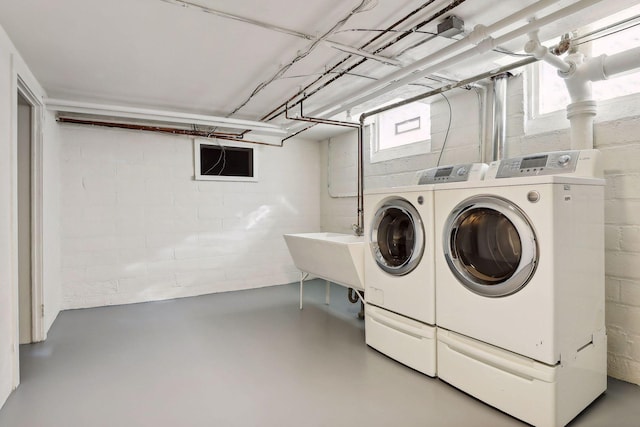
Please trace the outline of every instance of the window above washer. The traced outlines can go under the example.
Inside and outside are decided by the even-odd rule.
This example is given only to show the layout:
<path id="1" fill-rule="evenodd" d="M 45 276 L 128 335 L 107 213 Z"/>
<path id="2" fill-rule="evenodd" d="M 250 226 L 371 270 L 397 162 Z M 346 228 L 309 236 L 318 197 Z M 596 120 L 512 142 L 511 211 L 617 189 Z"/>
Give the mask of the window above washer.
<path id="1" fill-rule="evenodd" d="M 603 54 L 610 55 L 631 49 L 640 45 L 640 5 L 639 5 L 598 21 L 587 27 L 577 32 L 585 35 L 599 29 L 609 28 L 601 32 L 581 37 L 576 42 L 580 51 L 588 57 L 597 57 Z M 562 79 L 558 77 L 556 69 L 541 61 L 533 66 L 532 75 L 533 86 L 532 97 L 535 103 L 531 108 L 533 117 L 541 116 L 559 111 L 564 111 L 570 102 L 568 92 Z M 592 86 L 594 100 L 603 101 L 631 95 L 636 95 L 640 99 L 640 71 L 602 81 L 594 82 Z M 559 40 L 552 40 L 544 45 L 554 45 Z"/>
<path id="2" fill-rule="evenodd" d="M 431 138 L 430 105 L 424 102 L 414 102 L 404 106 L 383 112 L 375 116 L 371 124 L 371 162 L 373 163 L 391 160 L 393 159 L 431 152 Z M 399 103 L 403 99 L 395 99 L 387 104 Z"/>

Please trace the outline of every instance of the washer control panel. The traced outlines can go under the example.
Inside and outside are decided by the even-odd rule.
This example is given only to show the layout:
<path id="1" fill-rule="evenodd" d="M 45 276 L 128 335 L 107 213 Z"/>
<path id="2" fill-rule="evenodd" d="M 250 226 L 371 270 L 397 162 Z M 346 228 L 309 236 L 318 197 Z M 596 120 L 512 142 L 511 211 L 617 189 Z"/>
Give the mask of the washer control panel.
<path id="1" fill-rule="evenodd" d="M 524 177 L 546 175 L 566 175 L 595 178 L 602 178 L 603 172 L 600 151 L 593 149 L 587 149 L 585 150 L 573 150 L 539 153 L 492 162 L 485 176 L 485 180 L 505 178 Z"/>
<path id="2" fill-rule="evenodd" d="M 513 158 L 501 161 L 496 174 L 496 178 L 507 178 L 523 176 L 551 175 L 571 173 L 575 172 L 578 163 L 579 151 L 564 151 L 560 152 L 543 153 L 527 156 Z"/>
<path id="3" fill-rule="evenodd" d="M 418 172 L 417 177 L 418 185 L 433 184 L 456 182 L 460 182 L 472 180 L 481 180 L 488 167 L 488 165 L 481 163 L 470 163 L 466 164 L 452 165 L 426 169 Z"/>

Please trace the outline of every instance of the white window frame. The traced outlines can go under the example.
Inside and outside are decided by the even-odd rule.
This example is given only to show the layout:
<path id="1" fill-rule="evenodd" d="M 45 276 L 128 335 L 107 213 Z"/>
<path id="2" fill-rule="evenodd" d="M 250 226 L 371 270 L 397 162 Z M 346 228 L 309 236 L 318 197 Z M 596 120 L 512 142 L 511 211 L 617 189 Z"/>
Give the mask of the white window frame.
<path id="1" fill-rule="evenodd" d="M 529 66 L 525 74 L 526 76 L 527 107 L 528 111 L 525 117 L 525 135 L 533 135 L 567 129 L 570 125 L 569 121 L 566 116 L 566 108 L 561 110 L 543 114 L 540 114 L 538 110 L 539 85 L 539 68 L 542 63 L 534 63 Z M 596 122 L 602 122 L 631 117 L 640 116 L 640 92 L 628 95 L 622 96 L 597 102 L 597 109 Z"/>
<path id="2" fill-rule="evenodd" d="M 559 111 L 542 114 L 538 111 L 540 93 L 539 88 L 540 78 L 539 74 L 542 61 L 528 66 L 525 73 L 527 83 L 526 88 L 527 99 L 526 106 L 528 110 L 525 116 L 525 134 L 534 134 L 550 132 L 569 128 L 569 122 L 566 116 L 566 107 Z M 635 93 L 604 100 L 598 100 L 597 105 L 597 114 L 595 118 L 596 123 L 631 117 L 640 116 L 640 92 Z M 579 48 L 585 55 L 593 56 L 591 43 L 586 43 Z M 583 29 L 588 31 L 594 24 Z"/>
<path id="3" fill-rule="evenodd" d="M 379 132 L 378 116 L 376 116 L 371 118 L 369 122 L 370 140 L 371 144 L 370 163 L 377 163 L 401 158 L 414 156 L 424 154 L 429 154 L 431 151 L 431 136 L 427 139 L 395 147 L 383 149 L 380 149 Z M 431 120 L 430 113 L 428 119 Z"/>
<path id="4" fill-rule="evenodd" d="M 259 153 L 258 146 L 246 143 L 231 141 L 225 141 L 216 140 L 213 143 L 211 140 L 207 139 L 194 138 L 194 179 L 198 181 L 216 181 L 239 182 L 259 182 Z M 200 149 L 202 145 L 209 146 L 220 146 L 229 147 L 248 148 L 252 149 L 253 157 L 253 177 L 232 176 L 202 175 L 201 164 Z"/>
<path id="5" fill-rule="evenodd" d="M 539 104 L 538 100 L 540 95 L 539 86 L 540 79 L 539 77 L 541 62 L 537 62 L 528 66 L 525 73 L 524 72 L 527 98 L 526 102 L 527 112 L 525 115 L 525 135 L 539 134 L 565 129 L 569 127 L 569 122 L 566 116 L 566 108 L 561 110 L 543 114 L 539 113 Z"/>

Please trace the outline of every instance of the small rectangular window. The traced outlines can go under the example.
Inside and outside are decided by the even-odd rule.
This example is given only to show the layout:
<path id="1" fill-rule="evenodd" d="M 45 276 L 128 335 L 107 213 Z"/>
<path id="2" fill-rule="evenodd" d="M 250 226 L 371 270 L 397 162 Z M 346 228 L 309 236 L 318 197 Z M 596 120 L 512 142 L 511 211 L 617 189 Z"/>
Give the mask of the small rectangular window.
<path id="1" fill-rule="evenodd" d="M 194 143 L 195 165 L 195 180 L 202 180 L 245 181 L 257 181 L 256 154 L 256 150 L 246 144 L 242 144 L 233 142 L 208 142 L 196 140 Z"/>
<path id="2" fill-rule="evenodd" d="M 395 134 L 398 135 L 404 133 L 410 132 L 415 130 L 419 130 L 421 128 L 421 124 L 420 117 L 414 117 L 416 118 L 409 119 L 395 124 Z"/>
<path id="3" fill-rule="evenodd" d="M 374 122 L 371 137 L 372 146 L 371 153 L 371 163 L 428 153 L 431 152 L 430 104 L 422 102 L 415 102 L 377 114 Z M 391 103 L 401 101 L 401 99 L 395 99 Z"/>

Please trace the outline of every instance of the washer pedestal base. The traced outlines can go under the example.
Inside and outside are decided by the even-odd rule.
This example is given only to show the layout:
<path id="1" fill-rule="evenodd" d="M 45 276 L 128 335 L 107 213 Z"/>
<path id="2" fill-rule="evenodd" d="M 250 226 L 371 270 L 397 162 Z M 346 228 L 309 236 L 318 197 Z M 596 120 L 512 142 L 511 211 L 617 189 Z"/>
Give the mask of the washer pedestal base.
<path id="1" fill-rule="evenodd" d="M 467 393 L 513 416 L 533 425 L 547 427 L 564 426 L 606 390 L 606 352 L 607 340 L 604 331 L 593 336 L 593 341 L 580 349 L 571 357 L 554 366 L 550 366 L 516 354 L 444 329 L 437 329 L 437 340 L 438 375 L 442 380 Z"/>
<path id="2" fill-rule="evenodd" d="M 403 364 L 432 377 L 436 375 L 436 330 L 435 326 L 425 324 L 366 303 L 365 312 L 365 331 L 366 343 L 377 350 Z"/>

